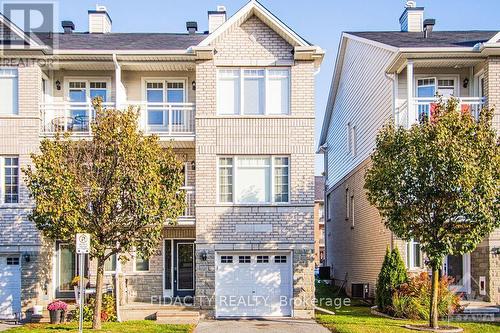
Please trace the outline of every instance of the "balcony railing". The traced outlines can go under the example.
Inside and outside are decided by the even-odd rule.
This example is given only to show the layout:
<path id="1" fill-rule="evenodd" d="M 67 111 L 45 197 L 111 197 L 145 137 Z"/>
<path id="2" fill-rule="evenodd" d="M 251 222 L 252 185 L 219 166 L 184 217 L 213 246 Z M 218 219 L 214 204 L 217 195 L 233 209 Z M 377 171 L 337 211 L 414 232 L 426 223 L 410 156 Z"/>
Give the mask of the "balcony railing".
<path id="1" fill-rule="evenodd" d="M 186 189 L 186 195 L 185 199 L 186 201 L 186 205 L 183 216 L 181 217 L 188 218 L 194 218 L 195 214 L 195 191 L 191 189 Z"/>
<path id="2" fill-rule="evenodd" d="M 160 136 L 190 136 L 194 135 L 194 125 L 195 103 L 158 103 L 136 102 L 128 102 L 123 106 L 119 106 L 120 109 L 130 106 L 136 106 L 139 111 L 139 128 L 147 134 L 156 134 Z M 92 136 L 92 130 L 91 125 L 95 118 L 95 110 L 90 102 L 83 102 L 79 103 L 71 102 L 55 102 L 51 103 L 44 103 L 40 105 L 41 131 L 41 135 L 54 135 L 55 133 L 68 132 L 76 136 Z M 109 102 L 103 104 L 104 109 L 114 107 L 115 103 Z"/>
<path id="3" fill-rule="evenodd" d="M 408 101 L 403 101 L 400 105 L 396 107 L 395 114 L 395 120 L 398 125 L 406 128 L 413 123 L 412 120 L 414 113 L 418 118 L 414 120 L 420 120 L 425 113 L 429 120 L 432 111 L 437 105 L 439 98 L 431 97 L 423 98 L 419 97 L 417 98 L 413 98 Z M 455 97 L 458 101 L 460 111 L 469 112 L 477 119 L 486 102 L 486 98 L 482 97 Z M 442 98 L 442 102 L 446 102 L 449 98 Z"/>

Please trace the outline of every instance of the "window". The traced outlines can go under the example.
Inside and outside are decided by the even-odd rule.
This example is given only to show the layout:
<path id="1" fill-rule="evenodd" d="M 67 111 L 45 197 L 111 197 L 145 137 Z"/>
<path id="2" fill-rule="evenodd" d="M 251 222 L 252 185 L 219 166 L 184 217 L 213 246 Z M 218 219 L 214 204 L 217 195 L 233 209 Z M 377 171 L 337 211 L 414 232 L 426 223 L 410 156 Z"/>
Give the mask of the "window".
<path id="1" fill-rule="evenodd" d="M 257 263 L 269 263 L 269 256 L 257 256 Z"/>
<path id="2" fill-rule="evenodd" d="M 349 202 L 350 204 L 349 197 L 349 190 L 347 187 L 345 190 L 345 216 L 346 222 L 349 219 L 350 215 Z"/>
<path id="3" fill-rule="evenodd" d="M 233 256 L 221 256 L 221 263 L 233 263 Z"/>
<path id="4" fill-rule="evenodd" d="M 219 173 L 218 177 L 219 181 L 219 202 L 224 203 L 277 203 L 289 201 L 289 157 L 241 157 L 223 157 L 219 158 Z"/>
<path id="5" fill-rule="evenodd" d="M 354 158 L 356 156 L 357 152 L 357 131 L 356 126 L 355 126 L 350 122 L 348 122 L 347 127 L 347 142 L 348 150 Z"/>
<path id="6" fill-rule="evenodd" d="M 6 261 L 7 265 L 19 265 L 19 257 L 7 257 Z"/>
<path id="7" fill-rule="evenodd" d="M 14 115 L 18 114 L 18 69 L 0 68 L 0 115 Z"/>
<path id="8" fill-rule="evenodd" d="M 3 157 L 0 156 L 0 195 L 1 193 L 0 203 L 11 204 L 19 202 L 19 157 L 11 157 L 7 156 Z"/>
<path id="9" fill-rule="evenodd" d="M 354 158 L 357 154 L 357 130 L 356 126 L 352 126 L 351 134 L 352 138 L 351 137 L 352 145 L 351 149 L 352 147 L 351 153 Z"/>
<path id="10" fill-rule="evenodd" d="M 287 257 L 285 256 L 275 256 L 275 263 L 286 263 L 287 261 Z"/>
<path id="11" fill-rule="evenodd" d="M 250 263 L 251 261 L 250 256 L 239 256 L 239 263 Z"/>
<path id="12" fill-rule="evenodd" d="M 354 196 L 353 194 L 350 198 L 350 212 L 351 224 L 351 228 L 354 228 L 354 224 L 355 222 L 354 217 L 355 219 L 354 212 Z"/>
<path id="13" fill-rule="evenodd" d="M 415 240 L 412 240 L 406 243 L 406 260 L 407 268 L 409 269 L 413 269 L 422 267 L 422 259 L 420 245 L 419 243 L 414 241 Z"/>
<path id="14" fill-rule="evenodd" d="M 326 204 L 326 213 L 327 221 L 330 221 L 331 219 L 331 214 L 332 210 L 331 205 L 332 205 L 331 194 L 329 194 L 327 195 Z"/>
<path id="15" fill-rule="evenodd" d="M 140 253 L 136 253 L 135 264 L 135 270 L 139 272 L 142 271 L 149 271 L 149 258 L 147 258 Z"/>
<path id="16" fill-rule="evenodd" d="M 290 72 L 288 68 L 249 68 L 245 69 L 235 68 L 222 68 L 218 70 L 218 93 L 217 104 L 218 114 L 223 115 L 244 115 L 289 114 L 290 102 Z"/>
<path id="17" fill-rule="evenodd" d="M 161 80 L 156 81 L 150 81 L 146 82 L 146 98 L 148 105 L 148 111 L 147 122 L 149 126 L 154 128 L 155 130 L 164 131 L 168 130 L 169 120 L 172 125 L 184 125 L 184 115 L 185 111 L 181 108 L 177 108 L 173 107 L 170 111 L 170 116 L 168 108 L 163 104 L 166 103 L 173 104 L 184 103 L 186 98 L 185 83 L 184 81 L 174 80 Z M 169 117 L 173 118 L 170 120 Z"/>
<path id="18" fill-rule="evenodd" d="M 104 266 L 104 271 L 107 272 L 114 272 L 116 271 L 116 267 L 117 255 L 115 254 L 113 254 L 105 261 Z"/>

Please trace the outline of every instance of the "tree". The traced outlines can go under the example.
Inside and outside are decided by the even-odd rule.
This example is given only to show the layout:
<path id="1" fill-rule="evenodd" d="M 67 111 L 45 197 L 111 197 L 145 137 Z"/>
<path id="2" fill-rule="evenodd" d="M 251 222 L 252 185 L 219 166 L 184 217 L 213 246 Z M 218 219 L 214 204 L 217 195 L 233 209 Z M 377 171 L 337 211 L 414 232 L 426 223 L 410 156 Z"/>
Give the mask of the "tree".
<path id="1" fill-rule="evenodd" d="M 67 135 L 41 141 L 40 154 L 32 154 L 33 167 L 29 167 L 24 170 L 28 187 L 35 202 L 35 207 L 30 217 L 44 236 L 50 239 L 73 243 L 76 232 L 85 232 L 91 235 L 91 258 L 97 261 L 96 286 L 96 300 L 94 310 L 93 329 L 101 328 L 102 291 L 104 263 L 110 256 L 137 251 L 149 258 L 159 243 L 164 225 L 168 221 L 174 221 L 184 211 L 184 195 L 180 189 L 183 183 L 182 165 L 171 148 L 163 149 L 156 136 L 145 136 L 137 129 L 138 115 L 133 108 L 123 111 L 111 109 L 103 110 L 98 99 L 94 103 L 96 114 L 95 122 L 91 125 L 93 136 L 91 140 L 75 140 Z"/>
<path id="2" fill-rule="evenodd" d="M 464 107 L 460 110 L 457 100 L 451 99 L 446 103 L 440 102 L 435 106 L 430 119 L 414 125 L 409 129 L 397 128 L 391 123 L 383 127 L 377 136 L 376 149 L 372 156 L 372 165 L 365 175 L 365 185 L 369 202 L 378 208 L 386 226 L 398 237 L 407 241 L 413 240 L 418 241 L 429 260 L 429 265 L 432 270 L 432 287 L 429 325 L 434 328 L 438 328 L 437 295 L 439 272 L 445 256 L 452 254 L 462 254 L 472 251 L 482 239 L 500 225 L 500 167 L 499 142 L 492 126 L 493 110 L 485 109 L 481 111 L 477 122 Z"/>
<path id="3" fill-rule="evenodd" d="M 376 296 L 376 304 L 381 311 L 386 311 L 392 304 L 392 296 L 396 287 L 408 281 L 408 274 L 405 265 L 397 248 L 395 248 L 391 251 L 388 247 L 377 281 Z"/>

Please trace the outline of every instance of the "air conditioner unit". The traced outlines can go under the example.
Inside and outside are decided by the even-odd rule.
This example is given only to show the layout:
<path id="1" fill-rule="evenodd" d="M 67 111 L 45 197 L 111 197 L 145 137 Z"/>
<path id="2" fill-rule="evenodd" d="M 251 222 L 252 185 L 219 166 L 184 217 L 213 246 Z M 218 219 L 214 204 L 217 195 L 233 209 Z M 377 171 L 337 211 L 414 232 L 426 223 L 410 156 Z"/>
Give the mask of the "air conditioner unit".
<path id="1" fill-rule="evenodd" d="M 369 284 L 367 283 L 353 283 L 351 289 L 351 294 L 353 298 L 360 298 L 365 299 L 369 298 Z"/>

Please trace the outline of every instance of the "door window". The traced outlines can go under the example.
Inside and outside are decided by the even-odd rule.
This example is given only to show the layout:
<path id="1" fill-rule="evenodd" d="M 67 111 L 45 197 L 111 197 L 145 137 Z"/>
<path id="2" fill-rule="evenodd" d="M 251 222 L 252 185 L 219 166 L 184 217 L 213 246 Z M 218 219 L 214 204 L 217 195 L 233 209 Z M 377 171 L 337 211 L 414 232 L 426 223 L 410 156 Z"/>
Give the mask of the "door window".
<path id="1" fill-rule="evenodd" d="M 461 255 L 449 255 L 448 254 L 446 263 L 447 263 L 446 271 L 448 276 L 453 278 L 454 280 L 453 284 L 456 285 L 463 285 L 464 272 L 463 261 L 463 256 Z"/>
<path id="2" fill-rule="evenodd" d="M 178 276 L 177 283 L 177 290 L 190 290 L 194 289 L 194 245 L 191 243 L 179 243 L 177 248 L 178 250 L 177 272 Z"/>
<path id="3" fill-rule="evenodd" d="M 59 259 L 58 290 L 61 291 L 72 291 L 71 281 L 75 275 L 76 269 L 76 257 L 74 252 L 68 244 L 59 244 Z"/>
<path id="4" fill-rule="evenodd" d="M 453 79 L 439 79 L 438 82 L 437 93 L 445 98 L 452 97 L 450 96 L 455 96 L 455 80 Z"/>

